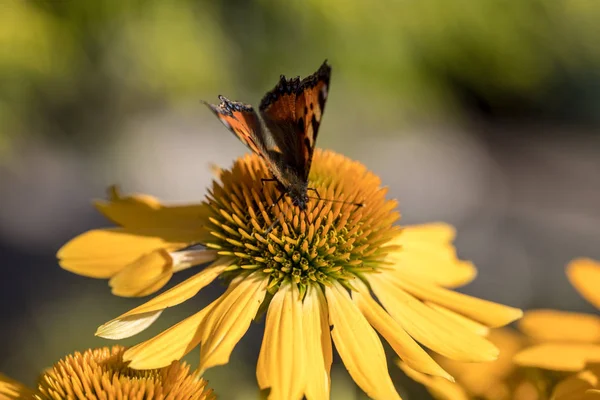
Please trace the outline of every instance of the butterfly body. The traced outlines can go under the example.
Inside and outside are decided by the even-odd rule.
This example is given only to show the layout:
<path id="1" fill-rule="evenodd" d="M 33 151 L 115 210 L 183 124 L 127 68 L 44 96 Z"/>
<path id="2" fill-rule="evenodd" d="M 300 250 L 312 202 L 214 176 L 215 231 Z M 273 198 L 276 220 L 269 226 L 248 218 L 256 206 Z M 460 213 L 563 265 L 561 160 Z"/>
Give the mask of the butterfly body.
<path id="1" fill-rule="evenodd" d="M 297 78 L 287 79 L 282 75 L 276 86 L 263 97 L 259 107 L 259 115 L 250 105 L 230 100 L 220 95 L 221 104 L 209 106 L 225 126 L 229 129 L 256 154 L 263 158 L 277 185 L 282 197 L 286 195 L 290 196 L 293 204 L 305 211 L 308 200 L 308 179 L 318 131 L 328 93 L 331 69 L 325 61 L 315 73 L 303 79 Z"/>

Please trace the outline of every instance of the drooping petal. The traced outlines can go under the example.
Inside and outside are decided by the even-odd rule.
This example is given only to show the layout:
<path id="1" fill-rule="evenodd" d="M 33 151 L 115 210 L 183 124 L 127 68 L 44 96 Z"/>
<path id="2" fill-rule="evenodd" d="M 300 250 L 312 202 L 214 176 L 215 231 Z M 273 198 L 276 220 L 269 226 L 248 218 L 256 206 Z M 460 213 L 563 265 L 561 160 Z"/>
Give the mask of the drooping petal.
<path id="1" fill-rule="evenodd" d="M 109 201 L 99 200 L 95 202 L 96 208 L 109 219 L 115 223 L 126 228 L 136 229 L 159 228 L 180 231 L 181 234 L 194 236 L 195 239 L 197 235 L 202 236 L 206 235 L 199 221 L 205 221 L 210 213 L 209 207 L 205 204 L 170 206 L 163 205 L 155 198 L 149 195 L 139 194 L 126 197 L 122 197 L 114 185 L 109 190 Z"/>
<path id="2" fill-rule="evenodd" d="M 303 396 L 308 373 L 307 369 L 314 367 L 306 363 L 307 359 L 305 346 L 310 344 L 304 339 L 303 318 L 303 307 L 296 284 L 284 283 L 280 287 L 270 303 L 266 319 L 265 330 L 257 365 L 257 376 L 259 387 L 264 390 L 270 388 L 268 400 L 300 400 Z M 320 337 L 315 338 L 320 342 Z M 320 376 L 322 381 L 325 376 Z"/>
<path id="3" fill-rule="evenodd" d="M 587 363 L 594 362 L 600 362 L 600 345 L 596 344 L 579 344 L 557 343 L 546 343 L 530 347 L 516 354 L 513 361 L 517 364 L 522 366 L 535 367 L 552 370 L 577 372 L 583 369 Z"/>
<path id="4" fill-rule="evenodd" d="M 527 335 L 535 339 L 543 341 L 563 341 L 591 343 L 600 341 L 600 318 L 595 315 L 571 312 L 565 312 L 553 310 L 532 310 L 525 312 L 524 316 L 519 322 L 519 329 Z"/>
<path id="5" fill-rule="evenodd" d="M 457 361 L 478 362 L 495 360 L 498 356 L 499 351 L 493 344 L 444 315 L 427 306 L 397 285 L 385 274 L 370 274 L 368 279 L 375 294 L 387 311 L 407 332 L 411 336 L 419 342 L 440 354 Z"/>
<path id="6" fill-rule="evenodd" d="M 193 250 L 170 253 L 163 249 L 159 249 L 142 256 L 130 264 L 120 271 L 109 280 L 109 285 L 112 289 L 112 293 L 119 296 L 128 297 L 141 297 L 154 293 L 163 287 L 170 279 L 174 273 L 188 268 L 192 266 L 206 263 L 213 260 L 217 257 L 217 252 L 210 250 Z"/>
<path id="7" fill-rule="evenodd" d="M 135 315 L 123 315 L 102 325 L 96 331 L 95 335 L 101 337 L 108 339 L 117 340 L 132 336 L 146 329 L 158 319 L 164 310 L 160 308 L 160 310 L 136 313 Z"/>
<path id="8" fill-rule="evenodd" d="M 597 308 L 600 309 L 600 262 L 586 258 L 580 258 L 570 262 L 567 268 L 567 275 L 570 281 L 583 297 Z"/>
<path id="9" fill-rule="evenodd" d="M 240 276 L 231 283 L 226 293 L 222 295 L 214 305 L 202 324 L 202 340 L 200 352 L 200 370 L 205 370 L 213 366 L 226 364 L 235 346 L 247 331 L 265 297 L 268 279 L 260 270 L 247 276 Z"/>
<path id="10" fill-rule="evenodd" d="M 136 261 L 140 256 L 159 249 L 164 249 L 171 251 L 188 246 L 189 242 L 174 241 L 167 238 L 164 230 L 131 230 L 120 228 L 91 230 L 74 238 L 61 247 L 57 253 L 61 267 L 73 273 L 95 278 L 109 278 L 130 264 Z"/>
<path id="11" fill-rule="evenodd" d="M 140 297 L 148 295 L 155 292 L 161 288 L 169 281 L 173 274 L 173 264 L 168 252 L 163 249 L 159 249 L 143 255 L 120 271 L 109 280 L 109 285 L 112 289 L 114 295 L 125 297 Z"/>
<path id="12" fill-rule="evenodd" d="M 460 260 L 456 257 L 455 249 L 451 242 L 455 235 L 455 230 L 452 226 L 442 223 L 427 224 L 404 227 L 401 233 L 389 243 L 401 246 L 398 250 L 390 253 L 386 260 L 394 264 L 394 270 L 398 270 L 432 282 L 445 287 L 456 287 L 461 286 L 473 280 L 477 272 L 472 263 Z"/>
<path id="13" fill-rule="evenodd" d="M 457 384 L 440 377 L 427 375 L 423 373 L 413 369 L 404 362 L 398 362 L 398 365 L 406 375 L 417 382 L 423 384 L 434 397 L 438 399 L 451 400 L 470 400 L 470 397 L 461 386 Z"/>
<path id="14" fill-rule="evenodd" d="M 170 365 L 172 361 L 181 359 L 200 343 L 201 339 L 201 324 L 215 302 L 214 302 L 199 312 L 185 319 L 154 337 L 148 340 L 138 344 L 126 350 L 123 356 L 124 361 L 131 361 L 128 367 L 136 369 L 148 369 L 161 368 Z"/>
<path id="15" fill-rule="evenodd" d="M 430 375 L 439 376 L 451 381 L 455 380 L 450 375 L 430 357 L 428 353 L 411 338 L 406 332 L 370 295 L 367 288 L 362 282 L 355 280 L 352 285 L 359 290 L 352 292 L 352 298 L 369 323 L 381 334 L 392 347 L 398 356 L 408 365 L 416 370 Z"/>
<path id="16" fill-rule="evenodd" d="M 96 335 L 102 337 L 112 339 L 120 339 L 132 336 L 140 332 L 149 326 L 157 319 L 164 309 L 180 304 L 194 296 L 203 288 L 209 284 L 234 261 L 230 258 L 220 258 L 197 274 L 170 289 L 138 307 L 104 324 L 98 328 Z"/>
<path id="17" fill-rule="evenodd" d="M 356 383 L 368 396 L 374 399 L 400 399 L 389 376 L 385 354 L 381 343 L 376 333 L 354 303 L 344 288 L 338 282 L 334 282 L 329 286 L 324 287 L 328 306 L 332 338 L 345 366 Z"/>
<path id="18" fill-rule="evenodd" d="M 397 274 L 390 278 L 394 284 L 421 300 L 433 302 L 481 323 L 489 327 L 501 327 L 520 318 L 523 314 L 521 310 L 470 296 L 440 287 L 418 278 L 405 274 Z"/>
<path id="19" fill-rule="evenodd" d="M 332 350 L 331 337 L 329 329 L 329 319 L 327 309 L 327 303 L 320 287 L 315 285 L 309 285 L 303 304 L 303 328 L 305 344 L 307 372 L 305 394 L 308 400 L 330 399 L 330 387 L 331 383 L 330 372 L 332 361 Z"/>

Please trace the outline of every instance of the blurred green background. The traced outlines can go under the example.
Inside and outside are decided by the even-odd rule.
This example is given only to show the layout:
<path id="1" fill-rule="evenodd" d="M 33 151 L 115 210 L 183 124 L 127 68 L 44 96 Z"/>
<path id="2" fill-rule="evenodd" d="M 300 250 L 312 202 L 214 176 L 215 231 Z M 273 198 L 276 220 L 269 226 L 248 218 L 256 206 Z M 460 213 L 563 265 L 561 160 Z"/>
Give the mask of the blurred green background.
<path id="1" fill-rule="evenodd" d="M 465 292 L 516 306 L 590 310 L 564 279 L 564 263 L 578 255 L 600 259 L 600 46 L 600 3 L 594 0 L 520 0 L 440 0 L 364 2 L 347 0 L 315 1 L 100 0 L 87 2 L 70 0 L 0 1 L 0 248 L 3 275 L 0 281 L 0 371 L 31 384 L 39 371 L 72 350 L 111 343 L 93 336 L 96 326 L 142 302 L 111 297 L 106 282 L 78 277 L 61 270 L 53 257 L 60 245 L 82 231 L 108 225 L 90 206 L 90 199 L 102 197 L 108 184 L 120 184 L 124 192 L 147 192 L 167 201 L 200 202 L 211 179 L 209 164 L 225 167 L 246 150 L 199 101 L 215 101 L 218 94 L 257 105 L 262 95 L 273 87 L 281 73 L 291 76 L 311 74 L 326 58 L 333 67 L 332 86 L 318 144 L 364 162 L 390 186 L 390 195 L 399 199 L 404 223 L 444 220 L 459 227 L 457 244 L 461 257 L 474 260 L 481 272 Z M 255 398 L 254 370 L 263 327 L 256 323 L 235 351 L 230 365 L 209 371 L 207 376 L 222 399 Z M 216 285 L 181 306 L 170 310 L 149 330 L 125 344 L 144 340 L 206 304 L 223 289 Z M 337 359 L 334 368 L 333 399 L 362 398 Z M 425 392 L 389 366 L 406 399 L 424 399 Z M 195 363 L 196 351 L 188 359 Z"/>

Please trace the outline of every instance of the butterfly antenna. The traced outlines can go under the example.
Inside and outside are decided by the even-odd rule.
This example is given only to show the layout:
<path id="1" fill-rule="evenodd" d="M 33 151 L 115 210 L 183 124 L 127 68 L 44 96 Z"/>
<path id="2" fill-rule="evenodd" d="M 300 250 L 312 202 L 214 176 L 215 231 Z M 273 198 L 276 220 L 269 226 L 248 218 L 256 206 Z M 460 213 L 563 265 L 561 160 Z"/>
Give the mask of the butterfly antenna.
<path id="1" fill-rule="evenodd" d="M 321 200 L 334 203 L 338 203 L 356 206 L 357 207 L 364 207 L 366 203 L 362 202 L 355 202 L 339 200 L 334 199 L 330 199 L 319 197 L 314 197 L 308 196 L 309 199 L 312 199 Z"/>
<path id="2" fill-rule="evenodd" d="M 276 218 L 267 228 L 265 232 L 265 235 L 268 235 L 275 227 L 280 222 L 279 218 Z"/>
<path id="3" fill-rule="evenodd" d="M 330 199 L 322 198 L 316 188 L 308 188 L 307 190 L 315 193 L 316 197 L 307 196 L 308 198 L 313 199 L 327 201 L 335 203 L 338 203 L 352 205 L 359 207 L 364 207 L 366 203 L 362 202 L 355 202 L 340 200 L 334 199 Z"/>

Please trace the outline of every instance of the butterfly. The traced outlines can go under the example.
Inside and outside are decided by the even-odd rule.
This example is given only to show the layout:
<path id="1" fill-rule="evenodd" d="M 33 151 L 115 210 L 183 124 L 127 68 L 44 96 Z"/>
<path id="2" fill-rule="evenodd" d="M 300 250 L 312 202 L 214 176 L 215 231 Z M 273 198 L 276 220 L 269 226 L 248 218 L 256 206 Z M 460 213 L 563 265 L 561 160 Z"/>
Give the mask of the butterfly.
<path id="1" fill-rule="evenodd" d="M 308 201 L 308 191 L 313 190 L 319 199 L 320 197 L 316 189 L 308 187 L 308 180 L 318 132 L 328 95 L 331 72 L 331 67 L 325 61 L 315 73 L 303 79 L 299 77 L 287 79 L 283 74 L 274 88 L 265 95 L 260 103 L 258 115 L 250 105 L 235 101 L 231 101 L 223 96 L 219 96 L 221 103 L 216 105 L 206 103 L 224 125 L 230 130 L 248 147 L 265 161 L 272 178 L 262 181 L 276 181 L 280 195 L 274 204 L 287 195 L 291 198 L 293 204 L 301 210 L 306 210 Z"/>

